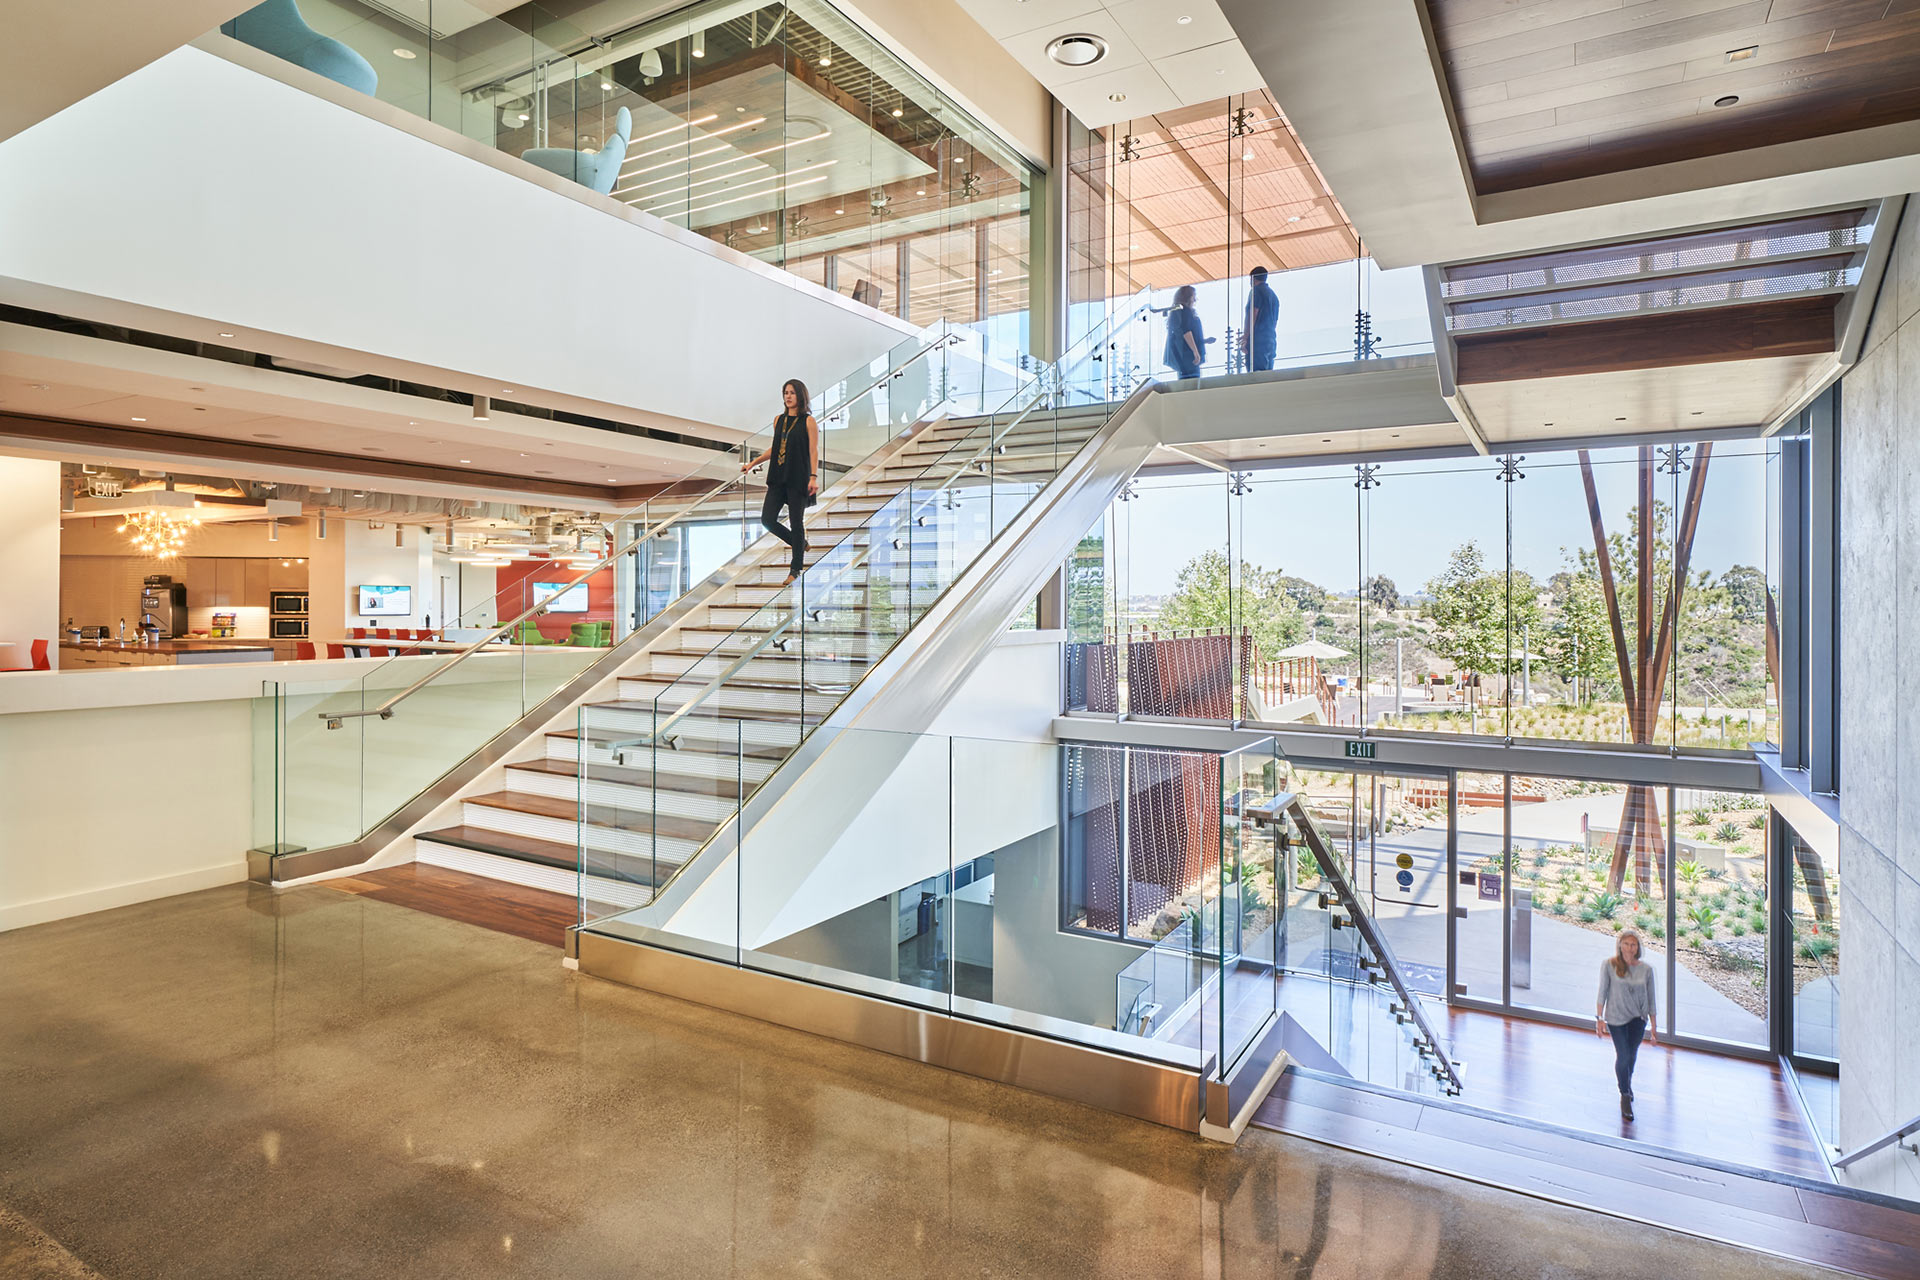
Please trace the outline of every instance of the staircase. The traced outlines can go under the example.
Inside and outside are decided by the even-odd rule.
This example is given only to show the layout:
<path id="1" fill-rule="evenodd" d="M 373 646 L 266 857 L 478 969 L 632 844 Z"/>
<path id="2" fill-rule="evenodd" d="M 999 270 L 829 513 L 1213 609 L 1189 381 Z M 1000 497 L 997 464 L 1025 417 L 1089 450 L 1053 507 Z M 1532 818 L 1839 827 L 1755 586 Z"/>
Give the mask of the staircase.
<path id="1" fill-rule="evenodd" d="M 644 907 L 853 687 L 1016 511 L 1065 465 L 1106 421 L 1105 405 L 1074 414 L 1045 412 L 934 421 L 855 469 L 808 513 L 807 572 L 797 585 L 784 587 L 790 553 L 785 544 L 765 536 L 735 560 L 730 579 L 617 671 L 614 698 L 583 703 L 572 725 L 551 725 L 528 756 L 506 763 L 498 787 L 460 797 L 458 824 L 414 833 L 417 860 L 583 897 L 602 909 Z"/>

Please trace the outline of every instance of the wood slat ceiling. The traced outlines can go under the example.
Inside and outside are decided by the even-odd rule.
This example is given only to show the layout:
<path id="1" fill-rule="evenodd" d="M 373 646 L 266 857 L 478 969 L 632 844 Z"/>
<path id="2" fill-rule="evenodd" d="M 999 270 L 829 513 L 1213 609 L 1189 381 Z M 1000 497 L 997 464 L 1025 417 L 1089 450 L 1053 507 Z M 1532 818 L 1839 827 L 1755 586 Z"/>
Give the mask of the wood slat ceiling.
<path id="1" fill-rule="evenodd" d="M 1505 191 L 1817 137 L 1920 118 L 1920 0 L 1534 0 L 1426 0 L 1476 188 L 1483 193 Z M 1729 62 L 1728 54 L 1749 48 L 1753 55 Z M 1728 95 L 1738 103 L 1716 107 Z"/>
<path id="2" fill-rule="evenodd" d="M 1164 288 L 1240 274 L 1259 264 L 1279 271 L 1347 260 L 1358 255 L 1358 241 L 1347 218 L 1270 95 L 1265 90 L 1131 122 L 1105 131 L 1111 139 L 1110 190 L 1113 201 L 1112 260 L 1116 291 L 1129 292 L 1144 286 Z M 1244 107 L 1256 113 L 1252 134 L 1234 138 L 1229 129 L 1232 111 Z M 1131 137 L 1137 159 L 1118 160 L 1121 139 Z"/>

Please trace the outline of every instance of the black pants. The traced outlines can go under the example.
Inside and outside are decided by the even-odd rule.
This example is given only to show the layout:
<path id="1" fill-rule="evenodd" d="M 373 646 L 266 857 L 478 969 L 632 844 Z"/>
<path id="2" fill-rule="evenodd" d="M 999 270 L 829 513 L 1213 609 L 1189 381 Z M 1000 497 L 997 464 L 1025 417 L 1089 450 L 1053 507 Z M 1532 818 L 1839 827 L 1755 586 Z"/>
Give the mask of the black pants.
<path id="1" fill-rule="evenodd" d="M 796 487 L 782 488 L 770 487 L 766 494 L 761 515 L 763 526 L 791 547 L 791 572 L 797 577 L 803 570 L 806 545 L 804 529 L 804 511 L 808 501 L 807 487 L 804 482 Z M 787 509 L 791 523 L 790 529 L 778 520 L 782 506 Z"/>
<path id="2" fill-rule="evenodd" d="M 1631 1081 L 1639 1048 L 1642 1042 L 1647 1024 L 1646 1019 L 1642 1018 L 1623 1024 L 1607 1024 L 1616 1053 L 1615 1071 L 1620 1093 L 1632 1097 Z"/>

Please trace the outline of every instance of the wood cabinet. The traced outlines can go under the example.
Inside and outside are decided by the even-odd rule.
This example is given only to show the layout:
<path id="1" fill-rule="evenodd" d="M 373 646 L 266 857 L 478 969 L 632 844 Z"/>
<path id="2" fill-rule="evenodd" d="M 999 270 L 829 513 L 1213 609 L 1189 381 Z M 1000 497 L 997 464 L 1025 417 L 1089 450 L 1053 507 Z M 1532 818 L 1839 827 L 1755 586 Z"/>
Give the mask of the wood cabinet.
<path id="1" fill-rule="evenodd" d="M 249 559 L 241 562 L 243 567 L 243 597 L 241 603 L 247 607 L 265 608 L 269 606 L 269 562 L 262 559 Z"/>
<path id="2" fill-rule="evenodd" d="M 185 582 L 187 587 L 187 602 L 189 609 L 213 607 L 216 603 L 214 599 L 216 559 L 208 557 L 184 557 L 176 562 L 175 576 Z"/>
<path id="3" fill-rule="evenodd" d="M 267 584 L 269 592 L 304 591 L 308 589 L 307 565 L 290 560 L 285 563 L 276 558 L 269 558 L 266 562 L 268 579 Z"/>

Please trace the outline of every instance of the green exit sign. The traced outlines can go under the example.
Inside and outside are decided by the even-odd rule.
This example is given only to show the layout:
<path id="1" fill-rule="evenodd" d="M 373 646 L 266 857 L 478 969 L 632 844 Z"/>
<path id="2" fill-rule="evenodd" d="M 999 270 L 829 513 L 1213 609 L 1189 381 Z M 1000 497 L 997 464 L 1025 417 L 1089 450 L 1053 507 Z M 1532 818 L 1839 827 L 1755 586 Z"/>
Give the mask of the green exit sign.
<path id="1" fill-rule="evenodd" d="M 1347 741 L 1345 745 L 1345 757 L 1353 759 L 1375 759 L 1375 743 L 1371 741 Z"/>

